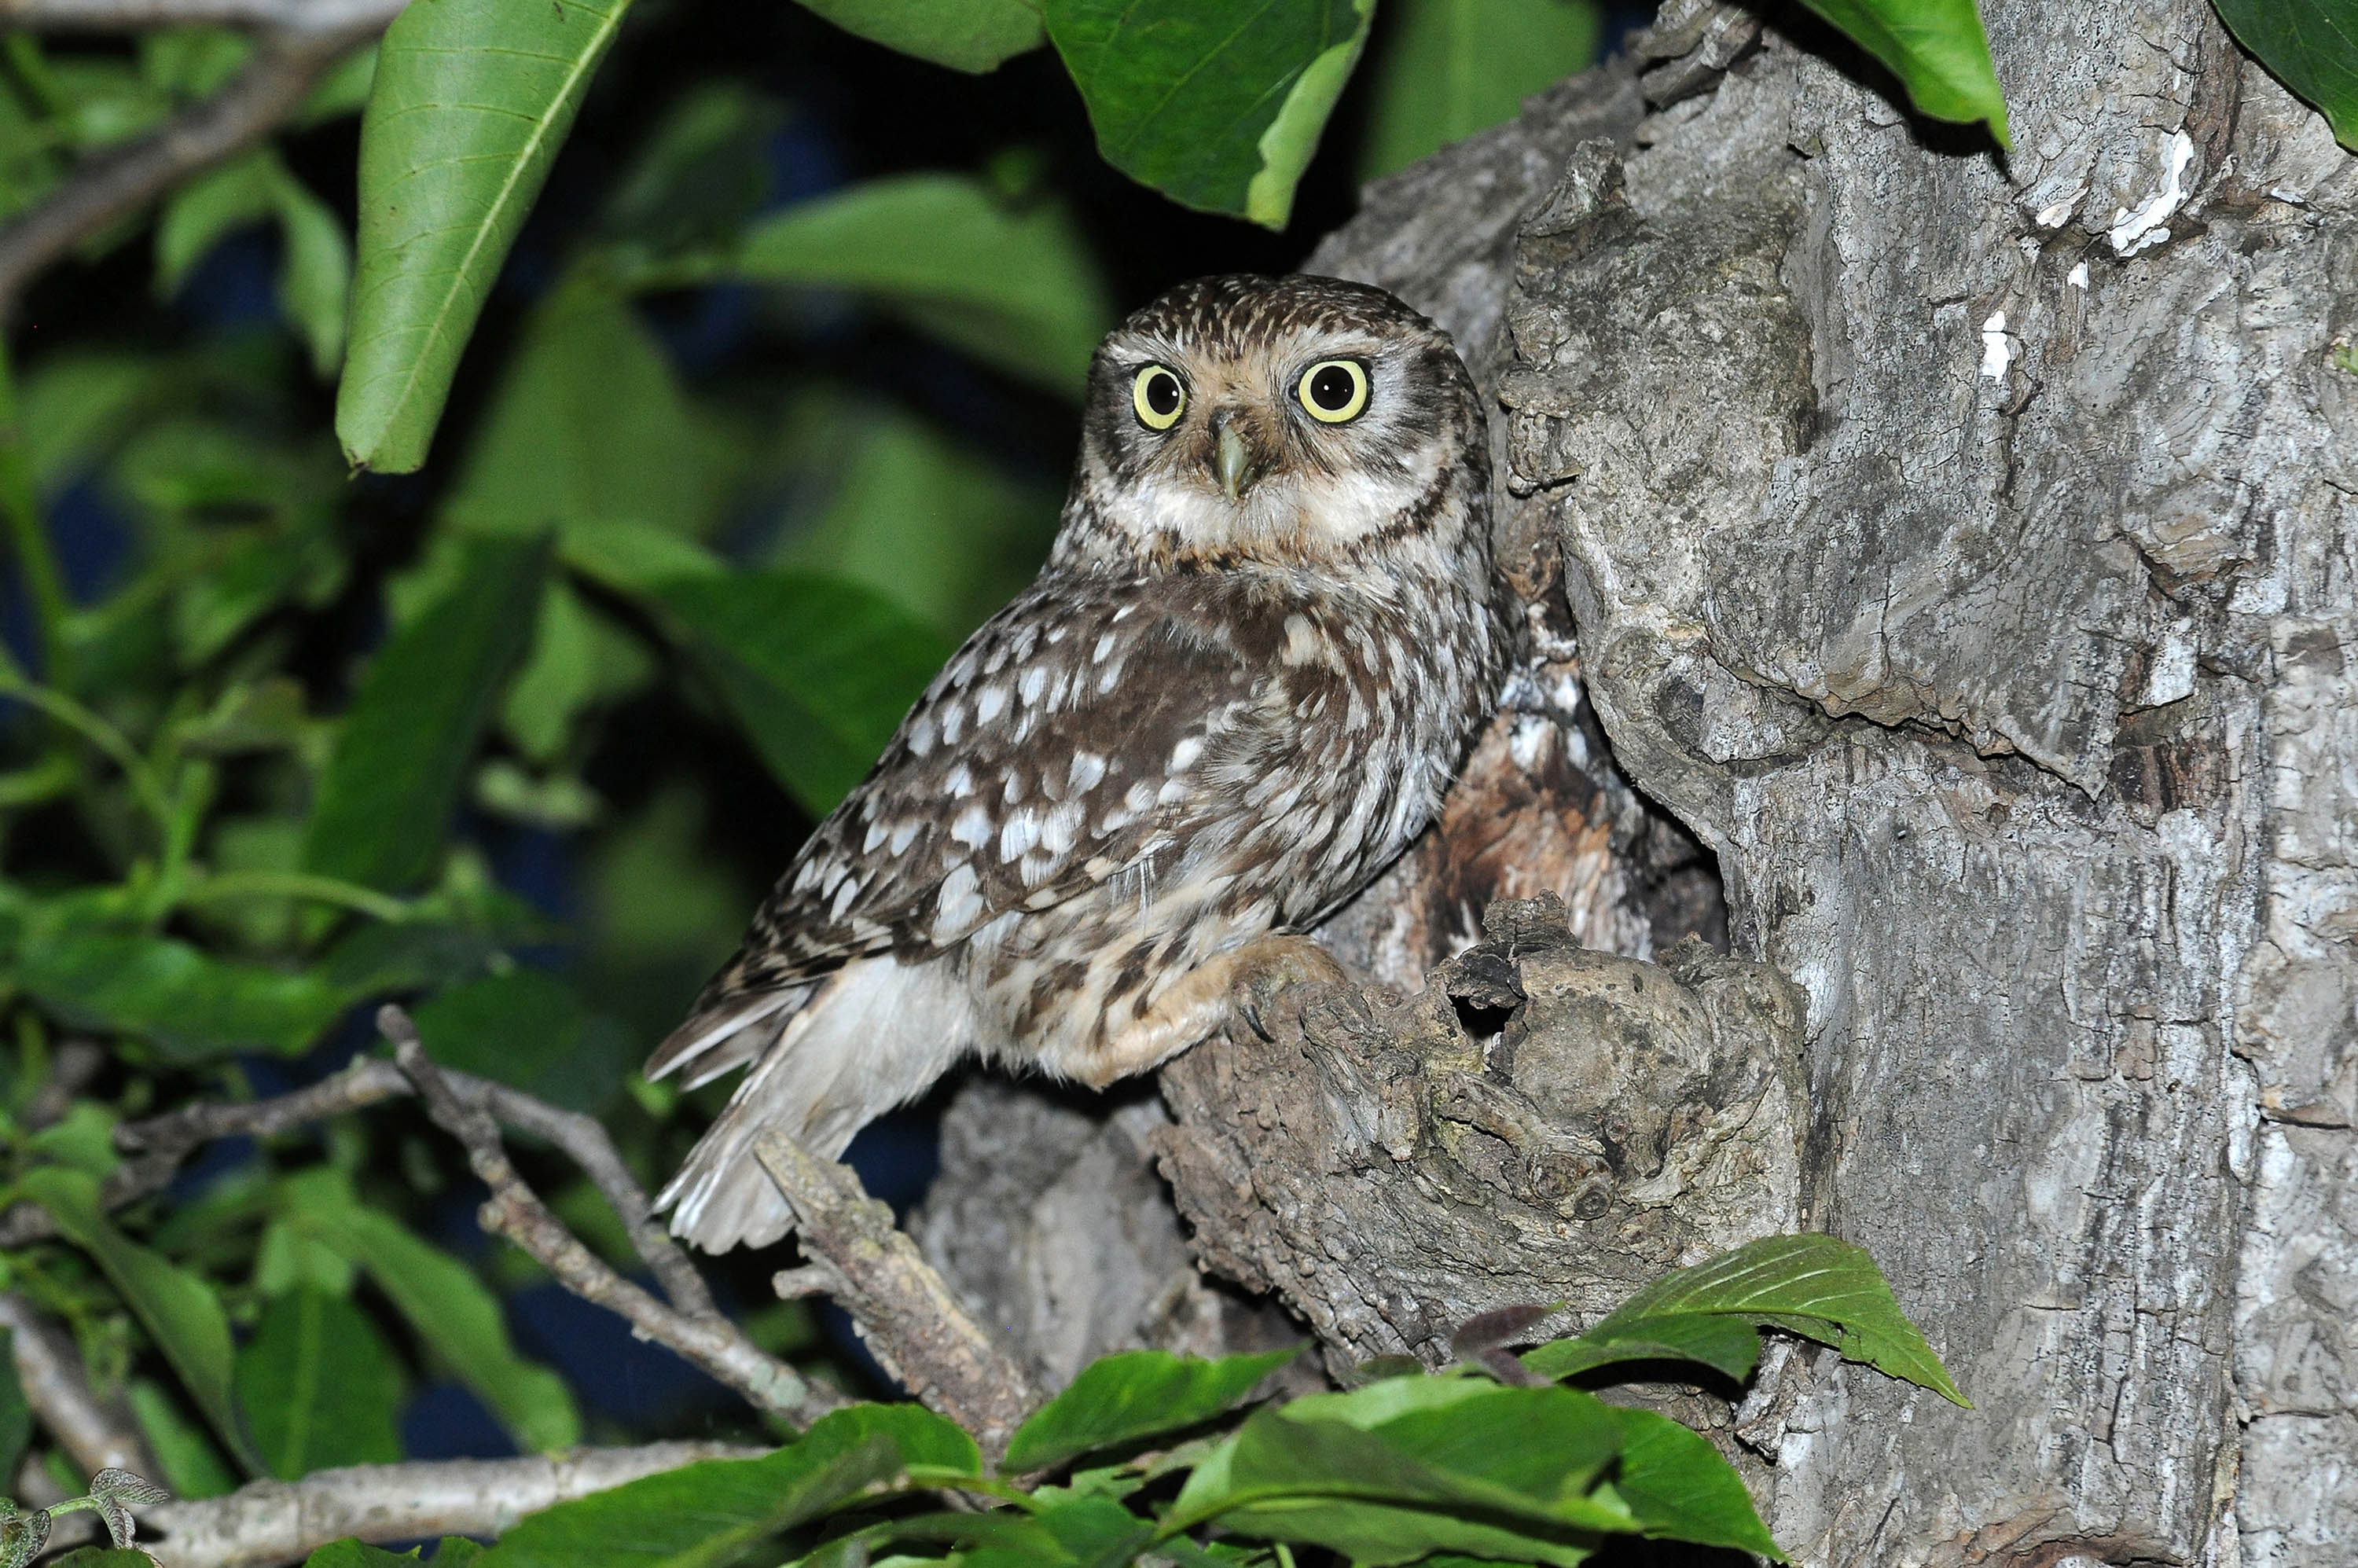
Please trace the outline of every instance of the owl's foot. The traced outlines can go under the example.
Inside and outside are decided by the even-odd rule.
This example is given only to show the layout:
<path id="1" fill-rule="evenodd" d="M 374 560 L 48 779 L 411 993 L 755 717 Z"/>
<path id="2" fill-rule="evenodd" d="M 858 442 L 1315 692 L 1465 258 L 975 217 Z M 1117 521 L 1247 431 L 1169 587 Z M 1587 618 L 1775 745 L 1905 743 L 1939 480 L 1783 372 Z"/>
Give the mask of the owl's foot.
<path id="1" fill-rule="evenodd" d="M 1223 1030 L 1239 1015 L 1260 1030 L 1260 1018 L 1283 993 L 1304 984 L 1348 983 L 1351 978 L 1340 963 L 1308 937 L 1293 933 L 1272 933 L 1197 966 L 1161 995 L 1152 1007 L 1080 1061 L 1042 1058 L 1042 1065 L 1093 1087 L 1102 1087 L 1121 1078 L 1145 1071 Z"/>
<path id="2" fill-rule="evenodd" d="M 1340 986 L 1353 984 L 1352 975 L 1333 955 L 1309 936 L 1291 932 L 1272 932 L 1228 956 L 1234 964 L 1229 981 L 1230 1010 L 1266 1040 L 1275 1038 L 1264 1019 L 1273 1017 L 1279 999 L 1287 991 L 1303 986 Z"/>

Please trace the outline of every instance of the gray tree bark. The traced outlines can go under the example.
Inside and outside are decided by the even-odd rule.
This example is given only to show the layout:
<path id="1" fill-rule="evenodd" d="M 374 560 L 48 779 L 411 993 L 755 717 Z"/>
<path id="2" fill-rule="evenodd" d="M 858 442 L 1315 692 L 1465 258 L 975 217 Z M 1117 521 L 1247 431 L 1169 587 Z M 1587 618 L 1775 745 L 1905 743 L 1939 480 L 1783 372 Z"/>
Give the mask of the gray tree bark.
<path id="1" fill-rule="evenodd" d="M 1191 1053 L 1109 1124 L 1075 1107 L 1045 1181 L 1000 1196 L 1016 1254 L 1110 1260 L 1129 1284 L 1048 1303 L 1041 1270 L 952 1273 L 1044 1363 L 1190 1330 L 1200 1347 L 1258 1318 L 1189 1271 L 1186 1250 L 1305 1321 L 1336 1362 L 1393 1350 L 1438 1358 L 1467 1310 L 1560 1296 L 1591 1317 L 1643 1272 L 1773 1228 L 1822 1227 L 1869 1248 L 1977 1407 L 1969 1411 L 1822 1355 L 1782 1353 L 1722 1427 L 1749 1446 L 1755 1491 L 1777 1536 L 1809 1564 L 2346 1564 L 2358 1539 L 2358 160 L 2234 45 L 2201 0 L 1985 5 L 2016 149 L 1911 119 L 1880 71 L 1806 18 L 1674 3 L 1632 58 L 1534 99 L 1524 117 L 1386 183 L 1309 265 L 1390 286 L 1450 327 L 1500 408 L 1498 555 L 1531 617 L 1525 657 L 1443 824 L 1325 935 L 1374 985 L 1289 996 L 1266 1026 Z M 1012 1166 L 987 1132 L 955 1148 L 930 1223 L 955 1234 L 968 1173 Z M 1146 1195 L 1141 1148 L 1155 1152 L 1192 1234 Z"/>

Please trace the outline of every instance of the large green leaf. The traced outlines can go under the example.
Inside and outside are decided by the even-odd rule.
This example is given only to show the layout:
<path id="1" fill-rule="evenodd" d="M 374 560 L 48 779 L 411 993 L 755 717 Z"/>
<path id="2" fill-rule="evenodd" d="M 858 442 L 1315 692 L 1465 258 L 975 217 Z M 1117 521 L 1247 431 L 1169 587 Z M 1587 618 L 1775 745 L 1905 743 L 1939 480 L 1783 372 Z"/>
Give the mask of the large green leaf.
<path id="1" fill-rule="evenodd" d="M 662 350 L 628 304 L 584 286 L 563 289 L 533 313 L 527 332 L 469 450 L 448 511 L 463 524 L 528 532 L 598 520 L 647 523 L 675 534 L 693 533 L 708 521 L 712 499 L 696 420 Z"/>
<path id="2" fill-rule="evenodd" d="M 868 589 L 812 574 L 776 570 L 671 580 L 656 590 L 661 602 L 685 630 L 689 651 L 716 683 L 775 776 L 814 814 L 829 810 L 871 768 L 906 710 L 952 650 L 939 635 Z"/>
<path id="3" fill-rule="evenodd" d="M 418 1562 L 414 1554 L 395 1553 L 351 1538 L 320 1547 L 306 1559 L 304 1568 L 398 1568 Z M 444 1561 L 438 1553 L 437 1562 Z"/>
<path id="4" fill-rule="evenodd" d="M 1568 1564 L 1582 1562 L 1600 1532 L 1636 1529 L 1634 1515 L 1586 1487 L 1617 1451 L 1618 1430 L 1594 1397 L 1572 1390 L 1492 1389 L 1447 1405 L 1412 1411 L 1368 1429 L 1282 1411 L 1260 1411 L 1196 1468 L 1174 1503 L 1164 1528 L 1216 1521 L 1225 1530 L 1278 1540 L 1325 1545 L 1370 1566 L 1405 1563 L 1432 1552 L 1449 1552 L 1508 1561 Z"/>
<path id="5" fill-rule="evenodd" d="M 350 348 L 338 399 L 337 429 L 354 467 L 408 472 L 423 463 L 461 353 L 521 224 L 573 122 L 590 77 L 621 27 L 629 0 L 414 0 L 390 26 L 384 39 L 363 121 L 359 171 L 359 250 Z"/>
<path id="6" fill-rule="evenodd" d="M 2218 12 L 2238 41 L 2298 95 L 2325 114 L 2336 137 L 2344 147 L 2358 153 L 2358 0 L 2216 0 Z"/>
<path id="7" fill-rule="evenodd" d="M 1282 230 L 1290 217 L 1293 192 L 1366 38 L 1373 0 L 1045 0 L 1044 12 L 1050 36 L 1084 97 L 1100 151 L 1116 168 L 1187 206 L 1246 218 Z"/>
<path id="8" fill-rule="evenodd" d="M 960 70 L 978 73 L 990 70 L 1005 59 L 1037 48 L 1044 40 L 1037 0 L 802 0 L 806 7 L 847 30 L 896 50 Z"/>
<path id="9" fill-rule="evenodd" d="M 404 1383 L 398 1365 L 367 1314 L 347 1299 L 308 1285 L 279 1296 L 266 1307 L 253 1336 L 237 1355 L 233 1384 L 253 1440 L 270 1473 L 284 1480 L 297 1480 L 317 1468 L 397 1462 L 403 1454 L 395 1422 Z"/>
<path id="10" fill-rule="evenodd" d="M 1406 167 L 1455 141 L 1517 116 L 1524 98 L 1587 66 L 1595 56 L 1601 29 L 1600 10 L 1595 0 L 1387 0 L 1392 34 L 1371 65 L 1374 77 L 1366 133 L 1359 150 L 1359 176 L 1371 179 Z"/>
<path id="11" fill-rule="evenodd" d="M 1650 1411 L 1614 1407 L 1609 1413 L 1621 1431 L 1620 1461 L 1614 1480 L 1615 1490 L 1650 1535 L 1755 1552 L 1779 1561 L 1788 1560 L 1758 1516 L 1742 1479 L 1707 1439 L 1680 1423 Z"/>
<path id="12" fill-rule="evenodd" d="M 1804 4 L 1878 59 L 1898 78 L 1917 110 L 1933 118 L 1961 124 L 1985 122 L 2001 148 L 2011 148 L 2004 95 L 1996 77 L 1976 0 L 1803 0 Z"/>
<path id="13" fill-rule="evenodd" d="M 376 653 L 343 723 L 307 831 L 306 860 L 312 871 L 388 891 L 404 888 L 426 877 L 437 864 L 465 769 L 503 687 L 528 642 L 550 550 L 546 537 L 490 536 L 471 542 L 456 585 Z"/>
<path id="14" fill-rule="evenodd" d="M 438 1063 L 512 1085 L 568 1108 L 595 1111 L 603 1108 L 627 1069 L 628 1043 L 609 1021 L 590 1015 L 574 989 L 544 971 L 518 967 L 451 988 L 417 1008 L 414 1018 L 427 1050 Z"/>
<path id="15" fill-rule="evenodd" d="M 499 1301 L 470 1268 L 416 1237 L 388 1214 L 359 1204 L 340 1172 L 310 1172 L 282 1184 L 283 1214 L 290 1224 L 359 1264 L 417 1333 L 529 1451 L 546 1452 L 570 1446 L 580 1440 L 580 1421 L 569 1391 L 557 1373 L 521 1358 L 509 1337 Z"/>
<path id="16" fill-rule="evenodd" d="M 1960 1405 L 1968 1404 L 1920 1333 L 1904 1315 L 1874 1260 L 1862 1249 L 1821 1234 L 1764 1238 L 1693 1267 L 1672 1271 L 1639 1291 L 1582 1337 L 1582 1342 L 1612 1343 L 1626 1335 L 1635 1341 L 1662 1341 L 1682 1332 L 1676 1320 L 1695 1315 L 1730 1317 L 1754 1325 L 1778 1327 L 1833 1346 L 1845 1357 L 1941 1393 Z M 1526 1363 L 1544 1372 L 1572 1353 L 1560 1347 L 1574 1340 L 1532 1351 Z"/>
<path id="17" fill-rule="evenodd" d="M 1044 196 L 1011 202 L 976 178 L 945 174 L 914 174 L 873 180 L 788 209 L 751 227 L 732 250 L 660 265 L 639 277 L 643 287 L 661 287 L 725 276 L 772 284 L 841 287 L 872 296 L 925 329 L 1008 371 L 1064 395 L 1078 397 L 1095 346 L 1113 321 L 1109 293 L 1090 253 L 1064 208 Z"/>
<path id="18" fill-rule="evenodd" d="M 215 958 L 176 938 L 66 930 L 30 938 L 18 957 L 16 981 L 61 1018 L 83 1027 L 139 1035 L 174 1061 L 195 1062 L 256 1049 L 294 1055 L 308 1046 L 344 1010 L 348 998 L 314 970 L 288 971 Z"/>
<path id="19" fill-rule="evenodd" d="M 1629 1318 L 1575 1338 L 1558 1340 L 1530 1352 L 1521 1359 L 1534 1372 L 1551 1379 L 1566 1379 L 1607 1365 L 1646 1361 L 1689 1361 L 1709 1366 L 1739 1383 L 1750 1377 L 1758 1363 L 1760 1337 L 1752 1324 L 1740 1316 L 1701 1314 Z"/>
<path id="20" fill-rule="evenodd" d="M 1298 1353 L 1289 1349 L 1208 1360 L 1153 1349 L 1109 1355 L 1092 1363 L 1060 1394 L 1027 1419 L 1010 1440 L 1003 1468 L 1019 1473 L 1049 1468 L 1085 1454 L 1197 1424 L 1231 1408 L 1267 1376 Z"/>
<path id="21" fill-rule="evenodd" d="M 205 1281 L 125 1238 L 106 1217 L 96 1180 L 85 1173 L 51 1166 L 28 1171 L 20 1181 L 22 1194 L 49 1211 L 62 1235 L 92 1257 L 169 1362 L 182 1384 L 222 1440 L 251 1465 L 254 1458 L 237 1421 L 232 1392 L 233 1352 L 227 1319 L 217 1295 Z"/>
<path id="22" fill-rule="evenodd" d="M 759 1459 L 711 1461 L 652 1476 L 545 1510 L 520 1522 L 476 1562 L 483 1568 L 682 1568 L 726 1562 L 764 1537 L 826 1514 L 915 1471 L 931 1479 L 979 1476 L 979 1455 L 970 1437 L 917 1405 L 857 1405 L 824 1417 L 796 1443 Z"/>
<path id="23" fill-rule="evenodd" d="M 1055 533 L 1060 498 L 1047 488 L 1020 483 L 980 453 L 953 442 L 933 423 L 902 413 L 819 406 L 814 399 L 807 439 L 841 460 L 834 493 L 827 507 L 781 546 L 780 560 L 863 583 L 954 638 L 961 638 L 1029 583 Z"/>

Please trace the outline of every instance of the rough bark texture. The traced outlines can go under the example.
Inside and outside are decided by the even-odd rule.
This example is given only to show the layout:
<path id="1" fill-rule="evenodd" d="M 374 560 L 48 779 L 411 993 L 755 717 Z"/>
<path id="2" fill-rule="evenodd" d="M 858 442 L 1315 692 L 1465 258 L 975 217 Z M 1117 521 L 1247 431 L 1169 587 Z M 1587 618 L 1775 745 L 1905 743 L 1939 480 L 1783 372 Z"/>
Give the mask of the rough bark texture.
<path id="1" fill-rule="evenodd" d="M 1763 1166 L 1758 1221 L 1823 1227 L 1870 1248 L 1978 1408 L 1969 1411 L 1816 1356 L 1778 1355 L 1733 1425 L 1774 1462 L 1756 1477 L 1776 1534 L 1810 1564 L 2345 1563 L 2357 1533 L 2358 1020 L 2358 377 L 2334 356 L 2358 337 L 2358 160 L 2234 45 L 2199 0 L 1984 6 L 2016 142 L 2003 161 L 1974 135 L 1909 121 L 1887 79 L 1808 19 L 1678 5 L 1629 66 L 1594 72 L 1384 187 L 1310 265 L 1387 284 L 1450 326 L 1501 407 L 1499 557 L 1531 609 L 1531 647 L 1447 821 L 1327 933 L 1340 953 L 1400 992 L 1465 941 L 1490 897 L 1555 891 L 1580 941 L 1639 959 L 1710 924 L 1710 881 L 1658 802 L 1716 859 L 1731 948 L 1797 987 L 1801 1117 L 1790 1217 Z M 1619 962 L 1507 935 L 1406 1000 L 1326 993 L 1167 1070 L 1176 1125 L 1152 1132 L 1206 1260 L 1284 1297 L 1339 1357 L 1417 1338 L 1435 1310 L 1537 1298 L 1736 1235 L 1726 1183 L 1691 1181 L 1644 1217 L 1600 1110 L 1678 1127 L 1731 1117 L 1725 1079 L 1628 1074 L 1604 1098 L 1546 1099 L 1520 1078 L 1532 1051 L 1574 1075 L 1628 1067 L 1635 1002 L 1548 1010 L 1546 987 Z M 1754 1076 L 1773 1112 L 1779 981 L 1688 948 L 1637 976 L 1707 1021 L 1679 1047 Z M 1605 1163 L 1606 1223 L 1564 1221 L 1541 1171 L 1554 1151 Z M 1513 1089 L 1539 1114 L 1453 1117 Z"/>

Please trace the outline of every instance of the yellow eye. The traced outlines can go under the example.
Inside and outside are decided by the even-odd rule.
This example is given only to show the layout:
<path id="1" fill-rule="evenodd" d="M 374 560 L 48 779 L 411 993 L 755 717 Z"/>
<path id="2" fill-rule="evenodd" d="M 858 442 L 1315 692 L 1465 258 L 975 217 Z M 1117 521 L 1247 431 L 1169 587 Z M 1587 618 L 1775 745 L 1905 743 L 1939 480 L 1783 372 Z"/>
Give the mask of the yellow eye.
<path id="1" fill-rule="evenodd" d="M 1370 391 L 1366 368 L 1354 360 L 1331 360 L 1314 364 L 1302 375 L 1297 390 L 1300 402 L 1314 417 L 1325 423 L 1338 424 L 1356 418 L 1366 407 Z"/>
<path id="2" fill-rule="evenodd" d="M 1174 373 L 1161 364 L 1150 364 L 1138 373 L 1133 384 L 1133 406 L 1138 417 L 1146 427 L 1157 431 L 1167 430 L 1178 422 L 1186 402 L 1185 387 Z"/>

